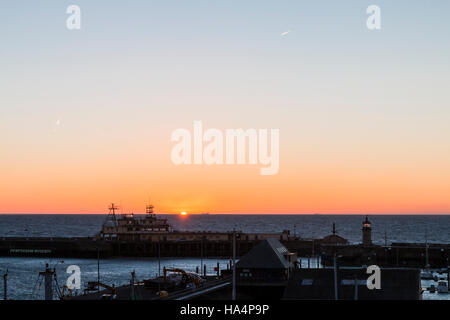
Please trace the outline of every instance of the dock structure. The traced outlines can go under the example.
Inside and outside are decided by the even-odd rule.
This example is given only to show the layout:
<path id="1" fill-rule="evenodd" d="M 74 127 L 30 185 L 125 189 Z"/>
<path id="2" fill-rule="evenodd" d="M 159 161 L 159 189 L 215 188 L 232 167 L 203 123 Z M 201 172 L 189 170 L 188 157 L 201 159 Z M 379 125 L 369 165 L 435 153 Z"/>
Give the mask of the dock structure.
<path id="1" fill-rule="evenodd" d="M 289 280 L 291 273 L 295 266 L 297 261 L 297 255 L 290 252 L 281 242 L 276 239 L 264 239 L 256 246 L 240 259 L 236 265 L 237 271 L 236 289 L 238 294 L 238 299 L 257 298 L 263 298 L 280 299 Z"/>
<path id="2" fill-rule="evenodd" d="M 114 291 L 115 296 L 114 300 L 178 300 L 182 301 L 188 300 L 207 299 L 212 297 L 226 299 L 230 299 L 231 293 L 231 279 L 229 276 L 219 278 L 208 276 L 203 284 L 197 287 L 180 289 L 168 292 L 166 296 L 160 295 L 158 294 L 158 290 L 146 287 L 142 282 L 116 287 Z M 107 289 L 102 290 L 75 296 L 63 297 L 67 300 L 100 300 L 110 296 L 111 292 Z"/>
<path id="3" fill-rule="evenodd" d="M 367 281 L 370 274 L 367 274 L 367 267 L 339 267 L 336 274 L 334 268 L 297 269 L 293 271 L 292 276 L 286 287 L 284 294 L 283 299 L 293 300 L 297 299 L 334 300 L 420 300 L 422 291 L 421 284 L 420 269 L 414 268 L 380 268 L 380 278 L 381 282 L 380 289 L 369 289 L 367 285 Z"/>
<path id="4" fill-rule="evenodd" d="M 370 275 L 367 267 L 341 268 L 335 259 L 334 268 L 302 268 L 297 262 L 296 255 L 291 253 L 276 239 L 264 240 L 243 257 L 237 265 L 238 272 L 237 285 L 238 298 L 247 299 L 269 298 L 274 299 L 324 299 L 328 300 L 335 299 L 351 300 L 355 299 L 374 300 L 392 299 L 401 300 L 417 300 L 421 298 L 421 285 L 420 268 L 379 268 L 380 280 L 379 288 L 371 289 L 367 285 Z"/>
<path id="5" fill-rule="evenodd" d="M 41 257 L 91 258 L 96 260 L 99 255 L 102 259 L 116 257 L 208 257 L 227 258 L 231 257 L 233 248 L 231 240 L 222 241 L 220 240 L 182 240 L 172 241 L 168 240 L 156 241 L 139 241 L 99 240 L 95 238 L 41 238 L 37 237 L 31 238 L 15 238 L 4 237 L 0 239 L 0 256 Z M 239 257 L 244 255 L 261 241 L 259 240 L 238 240 L 236 243 L 236 255 Z"/>
<path id="6" fill-rule="evenodd" d="M 372 289 L 367 286 L 371 275 L 366 267 L 343 267 L 336 263 L 334 268 L 323 267 L 309 268 L 302 268 L 297 262 L 296 254 L 290 252 L 278 239 L 265 239 L 242 257 L 236 265 L 236 300 L 269 299 L 275 300 L 280 299 L 299 300 L 303 299 L 346 300 L 382 300 L 386 299 L 405 300 L 416 300 L 421 299 L 421 283 L 420 270 L 416 268 L 381 268 L 378 287 Z M 222 270 L 220 275 L 204 277 L 202 282 L 195 286 L 167 289 L 162 289 L 157 286 L 145 286 L 146 281 L 113 288 L 114 299 L 121 300 L 137 299 L 142 300 L 199 300 L 212 299 L 216 300 L 229 299 L 232 295 L 232 285 L 231 270 Z M 112 296 L 108 290 L 105 290 L 67 298 L 72 299 L 91 300 L 108 298 Z"/>
<path id="7" fill-rule="evenodd" d="M 69 237 L 65 238 L 61 237 L 0 237 L 0 256 L 42 257 L 52 257 L 97 258 L 99 251 L 102 257 L 109 257 L 114 255 L 110 244 L 103 241 L 97 241 L 97 239 L 90 237 Z"/>
<path id="8" fill-rule="evenodd" d="M 322 242 L 320 256 L 321 254 L 322 263 L 326 266 L 332 266 L 334 262 L 333 260 L 336 255 L 340 256 L 340 265 L 353 266 L 370 265 L 375 264 L 379 266 L 395 268 L 403 267 L 426 268 L 424 267 L 443 268 L 449 268 L 450 244 L 409 243 L 394 243 L 387 245 L 386 239 L 384 245 L 373 244 L 371 236 L 372 226 L 367 216 L 363 222 L 362 233 L 362 240 L 361 244 L 349 244 L 337 243 L 335 244 Z"/>
<path id="9" fill-rule="evenodd" d="M 277 233 L 246 233 L 241 231 L 227 232 L 184 232 L 172 230 L 165 219 L 158 218 L 153 212 L 153 206 L 147 206 L 147 217 L 137 218 L 129 214 L 119 217 L 115 215 L 116 206 L 111 205 L 107 221 L 103 225 L 102 230 L 96 237 L 0 237 L 0 256 L 89 258 L 132 257 L 189 257 L 230 258 L 233 254 L 233 234 L 236 238 L 236 257 L 242 257 L 262 241 L 268 239 L 276 239 L 292 253 L 311 259 L 320 259 L 323 265 L 332 267 L 335 254 L 341 256 L 340 263 L 347 266 L 357 266 L 375 264 L 385 267 L 425 267 L 428 263 L 431 268 L 447 268 L 450 264 L 450 244 L 398 243 L 379 245 L 372 242 L 371 235 L 372 226 L 367 217 L 363 222 L 362 233 L 362 243 L 352 244 L 337 234 L 335 224 L 330 235 L 317 239 L 303 239 L 287 230 Z"/>
<path id="10" fill-rule="evenodd" d="M 108 241 L 91 238 L 24 238 L 2 237 L 0 241 L 0 256 L 71 258 L 88 258 L 97 259 L 99 255 L 101 259 L 116 257 L 191 257 L 230 258 L 232 254 L 232 241 L 190 240 L 168 241 Z M 320 256 L 321 263 L 326 266 L 332 266 L 334 254 L 342 256 L 341 261 L 342 265 L 355 266 L 375 264 L 386 267 L 425 267 L 427 247 L 423 244 L 417 243 L 396 243 L 386 246 L 377 245 L 365 246 L 355 244 L 341 245 L 330 244 L 326 242 L 322 243 L 320 239 L 290 239 L 285 241 L 280 241 L 290 252 L 294 252 L 299 256 L 313 259 Z M 428 260 L 431 268 L 445 268 L 449 267 L 450 249 L 450 244 L 428 244 Z M 263 240 L 253 240 L 237 239 L 236 244 L 236 257 L 242 257 Z"/>

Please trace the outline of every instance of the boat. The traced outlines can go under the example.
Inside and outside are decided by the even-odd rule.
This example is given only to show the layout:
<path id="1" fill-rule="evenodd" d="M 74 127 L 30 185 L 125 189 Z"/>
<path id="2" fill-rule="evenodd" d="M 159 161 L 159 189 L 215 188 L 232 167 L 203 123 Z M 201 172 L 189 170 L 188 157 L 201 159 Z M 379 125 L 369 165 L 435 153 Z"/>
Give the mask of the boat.
<path id="1" fill-rule="evenodd" d="M 424 280 L 434 280 L 435 278 L 433 273 L 430 268 L 428 252 L 428 247 L 427 236 L 426 239 L 426 245 L 425 243 L 426 251 L 426 265 L 424 270 L 422 270 L 421 275 L 421 279 Z"/>
<path id="2" fill-rule="evenodd" d="M 439 274 L 447 274 L 448 270 L 447 268 L 443 268 L 439 269 Z"/>
<path id="3" fill-rule="evenodd" d="M 438 281 L 438 284 L 437 289 L 438 293 L 448 293 L 449 291 L 447 281 L 443 280 L 439 280 L 441 281 Z"/>
<path id="4" fill-rule="evenodd" d="M 108 241 L 130 241 L 134 242 L 139 241 L 151 242 L 170 241 L 202 241 L 206 240 L 227 242 L 232 239 L 233 233 L 222 231 L 217 232 L 211 231 L 182 231 L 176 230 L 169 224 L 168 220 L 161 215 L 154 212 L 154 206 L 150 204 L 146 206 L 146 215 L 134 215 L 133 213 L 115 214 L 118 209 L 113 202 L 109 208 L 109 212 L 104 222 L 100 231 L 96 236 L 98 239 Z M 289 237 L 289 231 L 285 230 L 281 233 L 240 233 L 241 239 L 254 240 L 261 240 L 265 238 L 281 238 L 287 240 Z M 209 214 L 209 212 L 205 212 L 204 214 Z"/>
<path id="5" fill-rule="evenodd" d="M 428 268 L 427 268 L 423 270 L 422 269 L 421 275 L 421 279 L 424 280 L 434 280 L 434 275 L 432 271 Z"/>

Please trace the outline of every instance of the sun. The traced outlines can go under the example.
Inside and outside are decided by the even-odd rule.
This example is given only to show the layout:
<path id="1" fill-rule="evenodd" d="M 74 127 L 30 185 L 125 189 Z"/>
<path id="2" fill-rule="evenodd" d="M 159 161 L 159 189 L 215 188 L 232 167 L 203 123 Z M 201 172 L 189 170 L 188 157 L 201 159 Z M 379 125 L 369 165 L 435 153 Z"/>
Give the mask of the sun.
<path id="1" fill-rule="evenodd" d="M 180 215 L 185 216 L 188 214 L 184 211 L 180 213 Z"/>

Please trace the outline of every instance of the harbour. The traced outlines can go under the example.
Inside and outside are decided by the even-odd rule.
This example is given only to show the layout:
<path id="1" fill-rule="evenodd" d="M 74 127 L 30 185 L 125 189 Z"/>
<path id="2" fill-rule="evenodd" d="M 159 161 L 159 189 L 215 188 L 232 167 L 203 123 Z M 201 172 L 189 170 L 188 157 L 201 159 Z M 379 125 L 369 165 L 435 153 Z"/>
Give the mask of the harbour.
<path id="1" fill-rule="evenodd" d="M 0 256 L 27 257 L 113 258 L 128 257 L 203 257 L 226 258 L 231 256 L 233 251 L 232 238 L 236 239 L 236 256 L 243 256 L 262 240 L 272 238 L 277 239 L 291 251 L 309 260 L 320 259 L 324 265 L 331 266 L 333 255 L 339 255 L 342 265 L 353 266 L 372 264 L 395 267 L 423 267 L 444 268 L 449 265 L 450 251 L 450 243 L 428 243 L 427 237 L 423 243 L 411 242 L 396 242 L 388 243 L 386 232 L 383 244 L 373 242 L 371 222 L 365 217 L 360 228 L 352 234 L 360 234 L 360 240 L 352 242 L 340 235 L 337 230 L 340 226 L 333 222 L 329 227 L 328 234 L 320 238 L 306 238 L 298 234 L 295 225 L 294 230 L 286 229 L 279 232 L 247 232 L 237 229 L 230 231 L 181 231 L 174 229 L 165 217 L 154 213 L 152 204 L 147 206 L 145 215 L 123 214 L 116 214 L 117 208 L 111 203 L 108 214 L 104 216 L 100 229 L 94 236 L 86 237 L 0 237 Z"/>
<path id="2" fill-rule="evenodd" d="M 345 289 L 346 285 L 354 285 L 352 279 L 357 273 L 361 276 L 368 265 L 378 265 L 385 274 L 397 274 L 391 279 L 399 279 L 404 274 L 411 279 L 403 282 L 414 285 L 399 296 L 391 292 L 390 299 L 447 299 L 443 287 L 448 285 L 448 257 L 450 245 L 443 243 L 387 243 L 386 238 L 384 244 L 374 243 L 371 232 L 376 229 L 367 216 L 360 217 L 360 243 L 350 242 L 338 233 L 341 224 L 331 223 L 328 233 L 324 237 L 304 238 L 298 231 L 302 227 L 295 225 L 293 230 L 284 229 L 280 232 L 246 232 L 241 230 L 225 231 L 178 231 L 162 216 L 153 212 L 153 207 L 147 207 L 146 215 L 117 215 L 113 212 L 103 216 L 100 232 L 93 236 L 77 237 L 0 237 L 0 266 L 20 261 L 24 263 L 34 261 L 34 276 L 43 272 L 44 262 L 48 264 L 52 274 L 58 274 L 57 269 L 65 269 L 69 264 L 82 265 L 83 275 L 82 289 L 70 294 L 73 299 L 100 299 L 108 290 L 99 290 L 95 285 L 104 284 L 111 292 L 112 284 L 116 296 L 125 300 L 130 299 L 130 283 L 137 298 L 151 300 L 164 298 L 155 294 L 161 290 L 151 291 L 143 284 L 150 279 L 159 279 L 166 269 L 198 274 L 206 282 L 197 288 L 180 288 L 167 294 L 167 299 L 202 299 L 214 297 L 218 299 L 231 299 L 231 277 L 233 269 L 233 255 L 239 262 L 265 242 L 276 241 L 290 254 L 296 257 L 289 268 L 290 274 L 283 283 L 277 296 L 272 296 L 276 291 L 265 292 L 258 289 L 260 296 L 249 295 L 254 285 L 259 287 L 269 285 L 262 280 L 254 281 L 249 289 L 239 280 L 238 299 L 272 298 L 303 299 L 334 299 L 330 289 L 320 289 L 321 295 L 315 296 L 313 292 L 293 290 L 290 283 L 299 277 L 306 277 L 326 288 L 333 288 L 332 281 L 328 283 L 323 279 L 331 279 L 329 273 L 339 264 L 338 273 L 350 279 L 343 281 L 342 298 L 354 298 L 354 289 Z M 10 297 L 32 299 L 40 297 L 28 292 L 24 295 L 22 290 L 20 295 Z M 361 289 L 359 299 L 372 299 L 371 295 Z M 425 278 L 422 270 L 432 270 L 432 278 Z M 17 286 L 10 271 L 8 284 Z M 93 287 L 95 292 L 90 294 L 83 290 Z M 54 285 L 60 290 L 64 286 L 62 282 Z M 68 277 L 60 271 L 61 280 Z M 51 297 L 59 297 L 55 290 Z M 65 298 L 65 294 L 59 293 L 60 298 Z M 384 296 L 375 296 L 380 300 Z"/>

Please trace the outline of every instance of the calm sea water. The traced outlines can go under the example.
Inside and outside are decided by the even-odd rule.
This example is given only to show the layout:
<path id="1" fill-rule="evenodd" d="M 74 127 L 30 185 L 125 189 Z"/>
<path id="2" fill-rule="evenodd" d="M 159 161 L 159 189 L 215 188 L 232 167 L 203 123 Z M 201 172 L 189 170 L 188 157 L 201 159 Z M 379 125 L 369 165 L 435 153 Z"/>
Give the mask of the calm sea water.
<path id="1" fill-rule="evenodd" d="M 336 222 L 337 233 L 354 243 L 359 243 L 361 239 L 361 227 L 364 216 L 356 215 L 193 215 L 185 217 L 174 215 L 161 215 L 168 219 L 175 229 L 180 230 L 230 231 L 234 229 L 246 232 L 280 232 L 287 229 L 305 238 L 319 238 L 331 234 L 332 222 Z M 97 261 L 89 259 L 63 259 L 65 260 L 38 258 L 0 257 L 0 274 L 8 268 L 9 299 L 43 299 L 43 284 L 39 285 L 38 275 L 45 267 L 45 262 L 56 268 L 60 285 L 64 284 L 68 276 L 65 271 L 69 265 L 75 264 L 81 267 L 83 288 L 90 281 L 97 281 Z M 93 236 L 99 231 L 106 215 L 67 215 L 0 215 L 0 237 L 27 236 L 40 237 L 55 236 L 53 237 Z M 436 215 L 375 215 L 368 217 L 372 224 L 374 242 L 384 244 L 386 233 L 388 242 L 424 242 L 427 237 L 429 242 L 450 243 L 450 216 Z M 142 280 L 158 275 L 158 261 L 152 258 L 144 259 L 121 259 L 102 259 L 100 266 L 101 281 L 110 284 L 121 285 L 129 283 L 132 270 L 136 271 L 137 280 Z M 200 263 L 200 259 L 167 258 L 161 261 L 161 266 L 179 267 L 193 272 Z M 203 263 L 207 265 L 207 272 L 211 274 L 218 261 L 221 267 L 226 269 L 227 260 L 203 259 Z M 450 299 L 450 294 L 424 293 L 423 299 Z M 424 281 L 422 287 L 427 287 L 432 283 Z M 303 259 L 302 263 L 306 268 L 307 260 Z"/>

